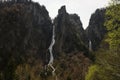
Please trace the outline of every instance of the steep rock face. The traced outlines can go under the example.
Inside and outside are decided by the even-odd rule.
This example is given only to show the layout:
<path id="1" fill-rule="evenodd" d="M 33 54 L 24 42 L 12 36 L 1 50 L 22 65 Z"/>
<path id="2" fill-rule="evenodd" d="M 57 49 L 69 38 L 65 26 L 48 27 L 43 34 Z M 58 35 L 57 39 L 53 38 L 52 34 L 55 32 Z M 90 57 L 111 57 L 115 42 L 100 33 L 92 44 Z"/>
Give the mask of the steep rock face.
<path id="1" fill-rule="evenodd" d="M 48 62 L 49 58 L 48 59 L 49 55 L 48 48 L 50 44 L 52 36 L 52 23 L 47 11 L 44 6 L 41 6 L 37 3 L 7 3 L 0 5 L 0 80 L 24 80 L 22 79 L 28 80 L 26 79 L 34 80 L 38 79 L 41 80 L 46 79 L 50 80 L 51 74 L 51 67 L 50 69 L 45 67 L 45 69 L 43 63 Z M 65 9 L 64 5 L 59 11 L 59 13 L 57 17 L 56 17 L 54 21 L 56 37 L 55 36 L 56 42 L 54 48 L 54 50 L 58 56 L 58 54 L 57 53 L 63 52 L 67 53 L 71 53 L 73 54 L 63 55 L 59 56 L 60 57 L 56 59 L 54 64 L 57 65 L 56 72 L 58 76 L 59 79 L 65 79 L 69 80 L 74 79 L 79 79 L 84 80 L 85 75 L 89 66 L 91 62 L 85 55 L 84 57 L 84 51 L 87 50 L 85 46 L 87 40 L 83 27 L 82 29 L 82 24 L 78 15 L 74 14 L 68 14 Z M 46 75 L 47 70 L 48 74 Z M 77 69 L 80 68 L 80 70 Z M 70 73 L 73 72 L 72 74 Z"/>
<path id="2" fill-rule="evenodd" d="M 92 49 L 95 50 L 98 48 L 100 43 L 104 37 L 105 33 L 106 33 L 106 29 L 104 25 L 105 17 L 105 9 L 98 9 L 95 11 L 96 12 L 92 14 L 90 20 L 89 25 L 86 30 L 86 33 L 89 41 L 91 41 L 92 45 Z"/>
<path id="3" fill-rule="evenodd" d="M 83 27 L 82 28 L 82 24 L 78 15 L 76 14 L 68 14 L 66 11 L 66 10 L 65 6 L 62 6 L 60 10 L 59 8 L 58 15 L 55 19 L 54 22 L 55 26 L 56 38 L 55 37 L 56 41 L 55 46 L 55 51 L 59 53 L 62 52 L 68 53 L 78 51 L 83 51 L 85 48 L 85 41 L 86 39 Z"/>
<path id="4" fill-rule="evenodd" d="M 44 6 L 41 6 L 37 3 L 31 3 L 27 4 L 22 3 L 18 3 L 14 4 L 11 4 L 7 5 L 7 4 L 0 7 L 0 67 L 3 71 L 4 69 L 2 68 L 6 68 L 12 59 L 13 62 L 10 63 L 19 64 L 22 60 L 26 61 L 28 58 L 28 56 L 32 55 L 36 57 L 37 58 L 45 58 L 45 56 L 44 56 L 50 44 L 52 33 L 52 25 L 51 20 L 49 16 L 47 11 Z M 24 58 L 20 56 L 24 55 Z"/>

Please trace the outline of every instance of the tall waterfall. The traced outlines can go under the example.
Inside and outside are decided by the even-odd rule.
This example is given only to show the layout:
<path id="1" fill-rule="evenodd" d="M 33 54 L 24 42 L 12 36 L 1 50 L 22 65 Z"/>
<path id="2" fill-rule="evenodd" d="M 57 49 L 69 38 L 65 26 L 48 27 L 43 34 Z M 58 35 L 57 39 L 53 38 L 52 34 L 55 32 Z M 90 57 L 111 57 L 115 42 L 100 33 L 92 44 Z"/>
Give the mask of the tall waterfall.
<path id="1" fill-rule="evenodd" d="M 90 39 L 89 42 L 89 51 L 92 51 L 92 43 Z"/>
<path id="2" fill-rule="evenodd" d="M 49 66 L 52 70 L 53 77 L 54 75 L 55 77 L 55 70 L 56 70 L 53 65 L 54 58 L 53 53 L 52 49 L 53 51 L 53 47 L 55 43 L 55 26 L 53 24 L 53 31 L 52 40 L 50 46 L 49 45 L 50 58 L 48 65 L 48 68 Z M 57 76 L 56 75 L 56 80 L 57 80 Z"/>

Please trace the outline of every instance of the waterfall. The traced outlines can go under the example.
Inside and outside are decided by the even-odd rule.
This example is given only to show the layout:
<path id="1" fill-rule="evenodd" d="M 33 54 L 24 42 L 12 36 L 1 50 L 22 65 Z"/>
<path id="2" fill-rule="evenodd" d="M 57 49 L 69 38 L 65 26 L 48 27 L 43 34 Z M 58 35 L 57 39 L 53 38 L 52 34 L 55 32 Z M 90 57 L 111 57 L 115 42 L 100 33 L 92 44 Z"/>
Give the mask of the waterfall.
<path id="1" fill-rule="evenodd" d="M 48 68 L 49 66 L 52 70 L 53 77 L 54 75 L 55 77 L 55 70 L 56 70 L 53 65 L 54 58 L 53 53 L 52 49 L 53 51 L 53 47 L 55 43 L 55 26 L 53 24 L 53 29 L 52 40 L 50 46 L 49 45 L 50 58 L 48 65 Z M 57 76 L 56 75 L 56 80 L 57 80 Z M 53 22 L 52 21 L 52 23 L 53 23 Z"/>
<path id="2" fill-rule="evenodd" d="M 90 39 L 89 42 L 89 51 L 92 51 L 92 43 Z"/>

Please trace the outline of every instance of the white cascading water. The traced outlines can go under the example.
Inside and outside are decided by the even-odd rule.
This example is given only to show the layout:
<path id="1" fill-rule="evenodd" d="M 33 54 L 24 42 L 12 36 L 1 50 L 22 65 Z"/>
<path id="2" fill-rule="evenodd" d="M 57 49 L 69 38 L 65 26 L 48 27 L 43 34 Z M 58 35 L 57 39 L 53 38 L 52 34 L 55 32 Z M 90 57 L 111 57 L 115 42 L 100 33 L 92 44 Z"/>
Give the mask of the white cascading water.
<path id="1" fill-rule="evenodd" d="M 53 50 L 53 47 L 55 43 L 55 26 L 53 24 L 53 31 L 52 40 L 50 46 L 49 45 L 50 58 L 48 65 L 48 67 L 51 67 L 53 76 L 55 76 L 55 70 L 56 70 L 53 65 L 54 58 L 52 50 Z M 55 79 L 57 80 L 57 78 Z M 52 23 L 53 23 L 53 22 L 52 21 Z"/>
<path id="2" fill-rule="evenodd" d="M 90 39 L 89 42 L 89 51 L 92 51 L 92 43 Z"/>

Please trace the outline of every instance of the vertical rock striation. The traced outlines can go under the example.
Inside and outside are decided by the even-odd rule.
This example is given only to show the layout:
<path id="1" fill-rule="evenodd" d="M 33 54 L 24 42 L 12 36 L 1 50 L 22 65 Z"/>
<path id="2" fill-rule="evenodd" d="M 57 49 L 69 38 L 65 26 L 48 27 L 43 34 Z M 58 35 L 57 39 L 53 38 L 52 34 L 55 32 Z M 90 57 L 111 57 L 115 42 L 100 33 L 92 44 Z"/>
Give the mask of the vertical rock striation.
<path id="1" fill-rule="evenodd" d="M 23 61 L 27 62 L 28 56 L 32 55 L 33 56 L 40 59 L 45 60 L 45 55 L 50 44 L 52 35 L 52 25 L 51 20 L 47 11 L 44 6 L 41 6 L 37 3 L 31 3 L 27 4 L 21 3 L 15 3 L 17 4 L 13 4 L 7 5 L 7 4 L 2 6 L 0 10 L 0 70 L 3 70 L 8 67 L 7 66 L 9 62 L 10 61 L 14 59 L 16 61 L 13 63 L 17 64 L 21 63 Z"/>
<path id="2" fill-rule="evenodd" d="M 59 53 L 62 52 L 69 53 L 79 51 L 83 51 L 85 48 L 85 42 L 86 44 L 85 40 L 87 40 L 85 34 L 84 30 L 82 26 L 82 24 L 78 15 L 76 14 L 68 14 L 66 11 L 66 10 L 65 6 L 62 6 L 60 10 L 59 8 L 58 14 L 54 21 L 54 23 L 56 28 L 55 33 L 56 31 L 56 38 L 55 51 Z"/>
<path id="3" fill-rule="evenodd" d="M 96 12 L 92 14 L 90 20 L 89 25 L 86 30 L 86 33 L 89 41 L 91 41 L 92 46 L 93 50 L 95 50 L 99 47 L 100 43 L 103 39 L 106 32 L 106 29 L 104 25 L 105 17 L 105 9 L 98 9 L 95 11 Z"/>

